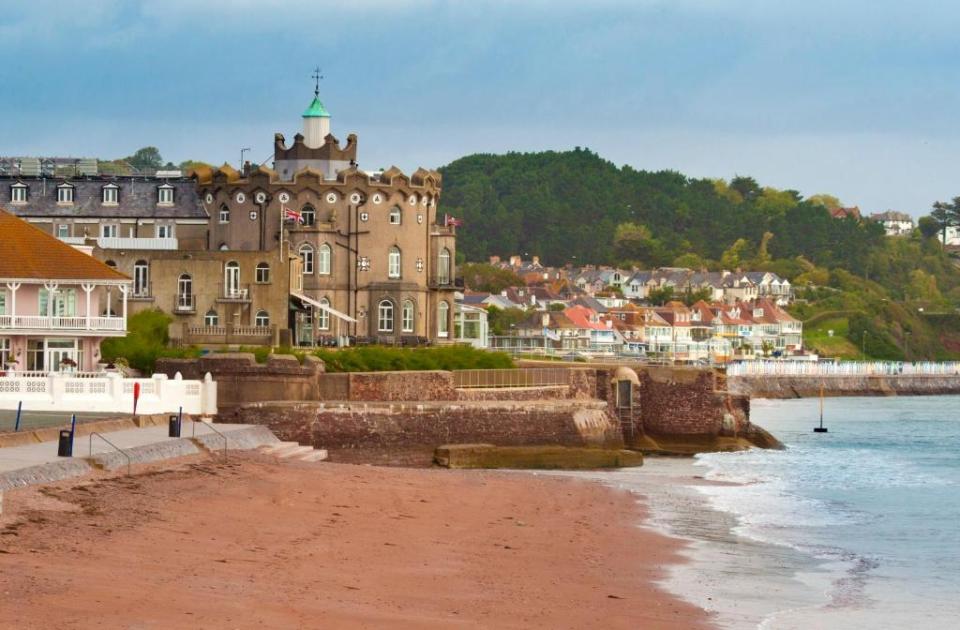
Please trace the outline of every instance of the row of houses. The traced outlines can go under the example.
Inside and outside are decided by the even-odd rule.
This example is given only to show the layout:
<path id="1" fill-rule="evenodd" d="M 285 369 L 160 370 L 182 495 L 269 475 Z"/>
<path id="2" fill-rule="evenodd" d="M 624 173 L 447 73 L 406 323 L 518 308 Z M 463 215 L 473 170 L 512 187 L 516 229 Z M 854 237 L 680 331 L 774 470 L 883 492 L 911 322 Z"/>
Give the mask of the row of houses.
<path id="1" fill-rule="evenodd" d="M 587 353 L 596 356 L 630 355 L 684 362 L 703 362 L 722 363 L 737 359 L 796 356 L 803 354 L 802 323 L 767 297 L 733 304 L 699 301 L 689 307 L 677 300 L 660 307 L 641 306 L 630 303 L 601 312 L 577 300 L 565 308 L 533 312 L 524 320 L 513 326 L 508 335 L 490 335 L 490 348 L 516 353 L 570 354 Z"/>

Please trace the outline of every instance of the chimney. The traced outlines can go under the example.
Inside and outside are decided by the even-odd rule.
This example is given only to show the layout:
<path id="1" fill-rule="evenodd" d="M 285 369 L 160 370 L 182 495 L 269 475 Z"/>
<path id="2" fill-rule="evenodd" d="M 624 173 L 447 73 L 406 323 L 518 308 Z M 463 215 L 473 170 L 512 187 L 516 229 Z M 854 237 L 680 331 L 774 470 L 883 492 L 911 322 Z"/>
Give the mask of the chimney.
<path id="1" fill-rule="evenodd" d="M 249 177 L 251 170 L 251 162 L 248 160 L 244 162 L 242 169 L 242 177 L 246 178 Z"/>

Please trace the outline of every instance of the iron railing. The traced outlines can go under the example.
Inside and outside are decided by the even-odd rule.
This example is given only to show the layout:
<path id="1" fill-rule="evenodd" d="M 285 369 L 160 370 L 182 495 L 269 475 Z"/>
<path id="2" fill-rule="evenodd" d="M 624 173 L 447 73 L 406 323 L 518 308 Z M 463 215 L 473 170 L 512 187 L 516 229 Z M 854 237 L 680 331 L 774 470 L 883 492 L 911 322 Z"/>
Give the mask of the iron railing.
<path id="1" fill-rule="evenodd" d="M 457 370 L 453 371 L 454 388 L 504 388 L 562 386 L 569 384 L 569 370 L 565 368 L 522 368 L 520 369 L 491 369 Z"/>

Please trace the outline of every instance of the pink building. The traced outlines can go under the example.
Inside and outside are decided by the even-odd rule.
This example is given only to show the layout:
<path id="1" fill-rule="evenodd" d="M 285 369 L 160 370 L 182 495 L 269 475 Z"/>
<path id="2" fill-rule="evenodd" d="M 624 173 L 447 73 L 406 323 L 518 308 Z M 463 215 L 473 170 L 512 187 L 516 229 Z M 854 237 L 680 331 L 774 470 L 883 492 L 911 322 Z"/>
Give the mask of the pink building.
<path id="1" fill-rule="evenodd" d="M 100 343 L 104 338 L 126 336 L 127 297 L 132 280 L 76 248 L 67 244 L 7 212 L 0 208 L 0 371 L 93 371 L 100 360 Z M 110 312 L 109 293 L 120 296 L 121 313 Z"/>

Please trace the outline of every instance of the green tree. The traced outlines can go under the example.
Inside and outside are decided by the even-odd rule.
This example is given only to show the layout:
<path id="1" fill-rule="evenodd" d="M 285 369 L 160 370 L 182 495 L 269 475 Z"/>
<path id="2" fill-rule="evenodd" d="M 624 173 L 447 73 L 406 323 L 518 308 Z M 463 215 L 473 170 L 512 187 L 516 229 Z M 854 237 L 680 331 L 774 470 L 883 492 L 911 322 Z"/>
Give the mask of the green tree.
<path id="1" fill-rule="evenodd" d="M 647 293 L 647 302 L 656 306 L 661 306 L 674 299 L 675 291 L 673 286 L 666 286 L 665 287 L 652 289 Z"/>
<path id="2" fill-rule="evenodd" d="M 527 316 L 527 312 L 521 309 L 515 308 L 501 309 L 495 306 L 487 307 L 489 327 L 493 335 L 506 335 L 513 334 L 512 326 L 524 320 Z"/>
<path id="3" fill-rule="evenodd" d="M 161 168 L 164 162 L 158 149 L 152 146 L 148 146 L 137 150 L 134 154 L 124 159 L 130 165 L 140 171 L 151 170 L 157 170 Z"/>
<path id="4" fill-rule="evenodd" d="M 932 204 L 932 209 L 930 216 L 936 223 L 943 242 L 946 242 L 946 235 L 947 229 L 952 225 L 952 209 L 950 204 L 943 202 L 937 201 Z"/>
<path id="5" fill-rule="evenodd" d="M 509 269 L 505 269 L 486 263 L 467 263 L 460 266 L 460 270 L 464 280 L 465 288 L 480 292 L 499 293 L 507 288 L 522 285 L 523 281 L 515 272 Z"/>
<path id="6" fill-rule="evenodd" d="M 620 259 L 636 261 L 640 263 L 653 263 L 658 248 L 658 244 L 648 227 L 631 222 L 624 222 L 617 226 L 614 235 L 614 248 Z"/>
<path id="7" fill-rule="evenodd" d="M 832 195 L 821 193 L 812 196 L 808 198 L 808 202 L 815 205 L 825 208 L 828 210 L 834 210 L 842 207 L 842 204 L 838 198 Z"/>
<path id="8" fill-rule="evenodd" d="M 941 228 L 940 223 L 932 217 L 928 216 L 919 217 L 918 223 L 918 227 L 922 236 L 925 238 L 931 238 L 936 237 L 940 234 Z"/>
<path id="9" fill-rule="evenodd" d="M 733 244 L 730 248 L 723 252 L 721 259 L 721 264 L 725 269 L 734 270 L 740 267 L 744 261 L 743 257 L 749 247 L 747 239 L 739 238 Z"/>

